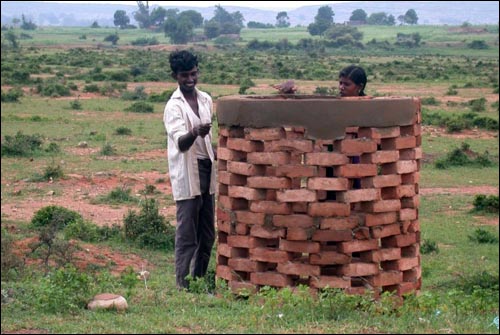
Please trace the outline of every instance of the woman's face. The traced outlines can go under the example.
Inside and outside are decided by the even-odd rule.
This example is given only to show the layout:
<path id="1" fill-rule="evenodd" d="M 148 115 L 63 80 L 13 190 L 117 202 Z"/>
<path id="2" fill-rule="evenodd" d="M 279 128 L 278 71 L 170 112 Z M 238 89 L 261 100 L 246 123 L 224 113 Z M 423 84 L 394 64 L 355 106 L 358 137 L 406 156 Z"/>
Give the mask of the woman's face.
<path id="1" fill-rule="evenodd" d="M 351 79 L 344 77 L 340 77 L 339 82 L 339 86 L 340 96 L 343 97 L 359 96 L 359 94 L 362 88 L 361 85 L 356 85 Z"/>
<path id="2" fill-rule="evenodd" d="M 191 70 L 187 71 L 181 71 L 176 74 L 175 78 L 177 81 L 182 92 L 191 92 L 194 90 L 197 83 L 198 77 L 198 69 L 195 65 Z"/>

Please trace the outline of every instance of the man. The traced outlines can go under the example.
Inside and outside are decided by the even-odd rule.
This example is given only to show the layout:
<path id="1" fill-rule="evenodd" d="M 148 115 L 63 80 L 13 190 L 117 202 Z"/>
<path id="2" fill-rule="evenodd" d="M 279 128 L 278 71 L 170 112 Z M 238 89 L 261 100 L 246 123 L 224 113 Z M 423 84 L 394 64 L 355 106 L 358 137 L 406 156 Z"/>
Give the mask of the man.
<path id="1" fill-rule="evenodd" d="M 199 73 L 197 56 L 184 50 L 172 52 L 169 58 L 172 76 L 178 82 L 178 87 L 165 106 L 163 120 L 168 138 L 168 163 L 173 196 L 176 203 L 176 215 L 175 260 L 176 284 L 179 289 L 187 289 L 189 284 L 186 278 L 189 274 L 194 278 L 204 276 L 207 271 L 212 248 L 215 240 L 214 211 L 215 204 L 216 174 L 214 163 L 216 156 L 212 146 L 211 122 L 212 118 L 213 103 L 210 96 L 196 88 Z"/>

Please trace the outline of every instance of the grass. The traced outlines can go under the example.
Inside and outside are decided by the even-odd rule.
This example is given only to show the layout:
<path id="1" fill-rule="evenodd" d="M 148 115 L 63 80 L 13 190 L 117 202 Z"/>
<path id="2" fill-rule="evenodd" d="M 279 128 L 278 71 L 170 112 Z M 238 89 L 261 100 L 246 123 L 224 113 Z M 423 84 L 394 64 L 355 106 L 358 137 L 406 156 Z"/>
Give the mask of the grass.
<path id="1" fill-rule="evenodd" d="M 15 280 L 2 280 L 2 295 L 14 300 L 2 305 L 2 332 L 25 329 L 46 330 L 50 333 L 430 333 L 499 333 L 492 320 L 498 315 L 498 287 L 490 283 L 491 276 L 498 282 L 498 244 L 479 244 L 469 238 L 478 227 L 498 238 L 498 225 L 485 224 L 499 219 L 497 214 L 481 215 L 471 212 L 474 195 L 422 195 L 419 210 L 421 239 L 436 242 L 439 251 L 421 255 L 422 273 L 421 296 L 408 298 L 403 306 L 395 306 L 390 296 L 375 302 L 366 297 L 356 297 L 324 292 L 316 299 L 303 292 L 265 290 L 249 298 L 233 296 L 220 282 L 214 295 L 207 294 L 206 283 L 198 283 L 196 292 L 178 292 L 175 288 L 173 253 L 141 249 L 119 240 L 95 243 L 98 248 L 109 248 L 114 252 L 138 254 L 152 264 L 147 285 L 133 277 L 108 279 L 105 274 L 112 264 L 104 266 L 100 275 L 92 278 L 90 290 L 84 292 L 85 298 L 109 290 L 127 297 L 129 308 L 125 313 L 91 311 L 84 309 L 49 311 L 50 301 L 41 304 L 41 297 L 61 292 L 63 287 L 40 284 L 44 281 L 42 274 L 33 267 L 18 275 Z M 487 97 L 486 111 L 478 113 L 498 120 L 498 94 L 492 93 L 498 80 L 498 44 L 486 50 L 466 49 L 466 43 L 476 39 L 498 39 L 498 33 L 475 35 L 461 35 L 450 32 L 446 26 L 360 27 L 364 34 L 363 43 L 372 39 L 394 41 L 397 32 L 418 32 L 426 43 L 419 49 L 373 50 L 332 49 L 315 57 L 308 53 L 250 52 L 239 50 L 208 50 L 203 44 L 191 45 L 203 53 L 203 72 L 199 88 L 211 93 L 217 105 L 217 97 L 238 94 L 240 77 L 247 76 L 257 85 L 247 90 L 256 94 L 273 94 L 277 92 L 269 85 L 294 78 L 302 93 L 311 94 L 316 87 L 337 87 L 337 71 L 347 64 L 361 63 L 369 74 L 368 95 L 434 97 L 439 104 L 423 107 L 439 113 L 454 114 L 468 112 L 467 101 Z M 14 203 L 29 199 L 44 200 L 50 190 L 57 199 L 65 196 L 63 183 L 72 182 L 72 176 L 55 183 L 23 181 L 43 172 L 51 163 L 60 164 L 65 175 L 77 174 L 86 178 L 102 171 L 118 177 L 126 173 L 160 172 L 164 176 L 167 172 L 166 157 L 146 156 L 152 151 L 166 150 L 165 131 L 162 123 L 163 103 L 154 103 L 154 112 L 149 114 L 124 112 L 134 102 L 98 94 L 87 99 L 79 99 L 82 109 L 73 111 L 69 105 L 87 84 L 102 86 L 104 82 L 87 82 L 81 78 L 69 78 L 80 88 L 68 99 L 56 99 L 28 93 L 17 103 L 1 103 L 1 136 L 16 134 L 20 129 L 26 134 L 40 133 L 44 139 L 43 148 L 55 141 L 62 149 L 57 155 L 41 152 L 25 157 L 2 157 L 2 203 Z M 51 56 L 51 64 L 40 64 L 53 73 L 37 73 L 38 77 L 51 76 L 62 70 L 68 77 L 76 73 L 87 73 L 97 66 L 103 67 L 103 72 L 128 69 L 146 58 L 152 68 L 166 69 L 165 52 L 148 52 L 139 55 L 119 48 L 140 37 L 155 37 L 163 44 L 169 43 L 163 34 L 134 30 L 119 31 L 118 47 L 112 47 L 102 39 L 115 32 L 114 28 L 76 28 L 56 27 L 33 31 L 33 40 L 21 40 L 22 52 L 16 53 L 16 64 L 35 62 L 42 55 Z M 462 138 L 443 133 L 435 137 L 424 132 L 422 142 L 423 158 L 419 188 L 486 186 L 499 187 L 499 155 L 498 138 Z M 489 152 L 494 165 L 486 168 L 458 167 L 442 170 L 434 168 L 433 161 L 442 157 L 465 141 L 475 153 Z M 240 46 L 253 39 L 277 41 L 287 37 L 291 43 L 311 37 L 304 27 L 272 30 L 242 29 Z M 36 235 L 27 218 L 17 221 L 2 215 L 2 228 L 8 228 L 14 239 L 19 240 Z M 72 65 L 74 55 L 69 51 L 54 47 L 61 44 L 71 47 L 90 47 L 84 66 Z M 292 72 L 278 74 L 275 67 L 278 62 L 293 69 L 304 69 L 304 77 L 295 79 Z M 175 206 L 170 194 L 152 194 L 163 206 Z M 104 156 L 98 153 L 107 142 L 117 151 L 114 155 Z M 131 136 L 116 135 L 118 126 L 131 129 Z M 166 87 L 149 83 L 148 89 L 159 94 Z M 14 59 L 2 48 L 2 66 Z M 458 92 L 453 98 L 445 94 L 453 84 Z M 256 69 L 249 74 L 242 70 L 241 63 Z M 214 251 L 209 270 L 214 271 L 216 257 Z M 215 121 L 213 131 L 216 144 L 218 129 Z M 82 201 L 92 201 L 96 195 L 87 195 Z M 81 141 L 87 142 L 88 148 L 77 148 Z M 230 74 L 219 83 L 221 72 Z M 129 89 L 140 82 L 127 83 Z M 168 89 L 176 86 L 168 81 Z M 2 70 L 2 87 L 5 80 Z"/>

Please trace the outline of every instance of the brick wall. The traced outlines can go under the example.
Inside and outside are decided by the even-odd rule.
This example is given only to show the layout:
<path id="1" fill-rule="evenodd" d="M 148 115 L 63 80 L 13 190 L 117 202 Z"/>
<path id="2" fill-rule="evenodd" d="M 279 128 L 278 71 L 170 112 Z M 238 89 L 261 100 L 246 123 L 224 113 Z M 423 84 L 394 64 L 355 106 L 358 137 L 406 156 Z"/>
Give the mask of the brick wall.
<path id="1" fill-rule="evenodd" d="M 283 122 L 278 127 L 271 117 L 267 128 L 263 119 L 257 128 L 250 122 L 227 122 L 227 114 L 241 112 L 241 103 L 251 109 L 253 100 L 237 100 L 237 106 L 228 98 L 219 124 L 218 163 L 217 229 L 218 233 L 216 276 L 227 281 L 230 288 L 235 292 L 246 289 L 254 292 L 265 285 L 277 288 L 305 284 L 315 290 L 328 287 L 345 289 L 348 293 L 363 294 L 368 288 L 377 293 L 389 290 L 401 295 L 421 288 L 420 243 L 420 225 L 418 220 L 420 164 L 422 156 L 421 144 L 420 105 L 417 99 L 398 100 L 396 106 L 393 98 L 354 100 L 346 103 L 345 99 L 327 101 L 325 111 L 334 123 L 337 112 L 340 123 L 349 123 L 339 109 L 369 109 L 376 100 L 376 109 L 367 117 L 345 127 L 342 134 L 333 138 L 311 136 L 309 127 L 330 127 L 323 119 L 315 120 L 321 125 L 301 124 L 297 120 L 284 117 L 291 102 L 274 98 L 270 100 Z M 410 109 L 411 117 L 382 126 L 374 115 L 384 108 L 388 114 L 397 113 L 400 106 Z M 302 104 L 305 114 L 316 105 L 314 99 Z"/>

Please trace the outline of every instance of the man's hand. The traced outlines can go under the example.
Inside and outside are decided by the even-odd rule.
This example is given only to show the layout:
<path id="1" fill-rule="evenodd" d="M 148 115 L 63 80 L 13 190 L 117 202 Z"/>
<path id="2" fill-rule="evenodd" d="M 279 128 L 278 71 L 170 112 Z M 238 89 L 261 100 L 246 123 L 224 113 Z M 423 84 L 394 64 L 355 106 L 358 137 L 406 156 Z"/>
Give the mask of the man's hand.
<path id="1" fill-rule="evenodd" d="M 211 124 L 209 123 L 205 123 L 207 124 L 203 124 L 193 127 L 192 132 L 192 133 L 195 137 L 200 136 L 203 138 L 208 134 L 211 128 Z"/>

